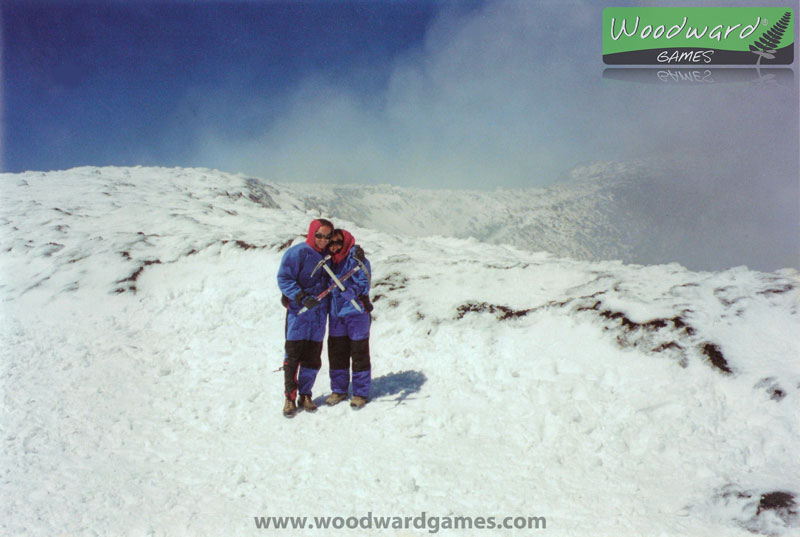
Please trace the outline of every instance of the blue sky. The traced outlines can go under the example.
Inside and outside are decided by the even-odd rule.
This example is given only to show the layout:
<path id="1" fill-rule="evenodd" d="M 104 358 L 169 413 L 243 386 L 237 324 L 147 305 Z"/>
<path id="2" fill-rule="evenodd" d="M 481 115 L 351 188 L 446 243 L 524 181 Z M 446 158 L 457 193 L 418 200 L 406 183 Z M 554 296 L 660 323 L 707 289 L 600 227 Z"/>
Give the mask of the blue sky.
<path id="1" fill-rule="evenodd" d="M 4 143 L 3 169 L 7 170 L 64 168 L 82 164 L 140 164 L 193 165 L 197 130 L 210 129 L 233 142 L 260 134 L 287 105 L 288 94 L 303 78 L 323 71 L 332 82 L 365 94 L 379 89 L 384 83 L 393 57 L 422 39 L 436 8 L 430 4 L 393 5 L 384 3 L 373 6 L 362 3 L 202 3 L 197 4 L 140 2 L 84 3 L 58 2 L 3 2 Z"/>
<path id="2" fill-rule="evenodd" d="M 758 153 L 777 158 L 775 174 L 796 173 L 798 163 L 787 156 L 797 143 L 797 78 L 778 91 L 766 91 L 753 85 L 718 84 L 701 87 L 625 83 L 603 80 L 600 27 L 603 2 L 472 1 L 202 2 L 92 2 L 3 0 L 3 142 L 0 165 L 4 171 L 62 169 L 82 165 L 204 166 L 282 181 L 392 183 L 401 185 L 462 187 L 539 186 L 555 182 L 576 164 L 598 160 L 620 160 L 656 156 L 692 158 L 717 169 L 722 161 L 740 171 L 742 154 L 753 152 L 753 140 L 762 140 Z"/>

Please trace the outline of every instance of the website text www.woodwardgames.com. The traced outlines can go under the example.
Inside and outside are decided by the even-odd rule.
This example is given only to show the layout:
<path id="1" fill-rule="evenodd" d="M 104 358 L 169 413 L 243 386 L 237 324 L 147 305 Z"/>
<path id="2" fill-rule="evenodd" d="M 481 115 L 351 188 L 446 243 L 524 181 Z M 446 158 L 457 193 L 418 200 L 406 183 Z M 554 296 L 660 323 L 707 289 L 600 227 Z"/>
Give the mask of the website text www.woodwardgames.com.
<path id="1" fill-rule="evenodd" d="M 437 533 L 442 530 L 546 530 L 546 518 L 539 516 L 432 516 L 425 512 L 415 516 L 378 516 L 370 512 L 362 516 L 254 516 L 256 529 L 271 530 L 385 530 L 424 530 L 429 533 Z"/>

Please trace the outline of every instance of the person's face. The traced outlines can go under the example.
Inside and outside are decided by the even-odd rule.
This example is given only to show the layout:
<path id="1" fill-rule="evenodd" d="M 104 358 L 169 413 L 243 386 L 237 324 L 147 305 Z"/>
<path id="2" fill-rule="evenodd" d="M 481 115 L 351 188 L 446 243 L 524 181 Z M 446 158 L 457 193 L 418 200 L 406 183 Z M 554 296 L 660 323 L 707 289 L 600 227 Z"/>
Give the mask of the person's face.
<path id="1" fill-rule="evenodd" d="M 323 250 L 327 246 L 330 241 L 333 232 L 332 228 L 326 226 L 322 226 L 315 232 L 315 241 L 316 245 L 319 250 Z"/>
<path id="2" fill-rule="evenodd" d="M 328 246 L 331 253 L 334 254 L 338 253 L 342 249 L 343 245 L 343 236 L 338 234 L 333 237 Z"/>

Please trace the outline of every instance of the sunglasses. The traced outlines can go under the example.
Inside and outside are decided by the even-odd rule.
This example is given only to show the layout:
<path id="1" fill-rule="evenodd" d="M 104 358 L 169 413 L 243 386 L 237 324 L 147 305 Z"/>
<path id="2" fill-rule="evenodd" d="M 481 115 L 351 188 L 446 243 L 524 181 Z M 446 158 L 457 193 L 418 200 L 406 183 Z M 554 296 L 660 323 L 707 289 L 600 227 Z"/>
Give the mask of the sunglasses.
<path id="1" fill-rule="evenodd" d="M 332 233 L 330 234 L 323 234 L 318 232 L 316 233 L 315 234 L 315 238 L 318 239 L 331 239 L 332 235 Z"/>
<path id="2" fill-rule="evenodd" d="M 328 244 L 332 246 L 339 245 L 343 245 L 344 240 L 333 240 Z"/>

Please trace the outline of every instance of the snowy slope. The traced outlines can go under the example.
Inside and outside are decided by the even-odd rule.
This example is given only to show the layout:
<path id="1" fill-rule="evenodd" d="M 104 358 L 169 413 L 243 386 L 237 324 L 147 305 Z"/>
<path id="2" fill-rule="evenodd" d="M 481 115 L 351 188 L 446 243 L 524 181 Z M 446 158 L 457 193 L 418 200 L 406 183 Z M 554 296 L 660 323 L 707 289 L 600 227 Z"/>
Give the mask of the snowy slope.
<path id="1" fill-rule="evenodd" d="M 579 261 L 466 239 L 414 236 L 410 229 L 389 233 L 336 220 L 362 243 L 374 267 L 373 400 L 358 414 L 343 405 L 287 420 L 281 416 L 283 320 L 275 278 L 282 251 L 301 236 L 315 213 L 301 190 L 210 170 L 82 168 L 60 172 L 0 175 L 0 273 L 3 430 L 0 534 L 9 535 L 258 535 L 254 517 L 309 516 L 306 527 L 285 532 L 294 535 L 538 534 L 544 530 L 446 530 L 448 517 L 545 517 L 547 535 L 793 535 L 798 533 L 799 456 L 798 272 L 765 273 L 736 268 L 720 272 L 691 272 L 678 265 L 644 266 Z M 323 530 L 313 524 L 315 515 L 367 520 L 367 516 L 409 517 L 408 528 Z M 328 394 L 325 359 L 314 393 L 319 405 Z M 424 511 L 427 520 L 415 529 L 414 522 Z"/>

